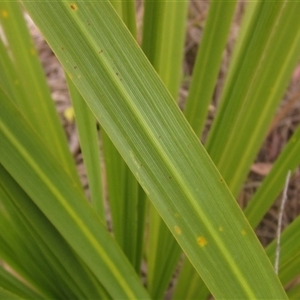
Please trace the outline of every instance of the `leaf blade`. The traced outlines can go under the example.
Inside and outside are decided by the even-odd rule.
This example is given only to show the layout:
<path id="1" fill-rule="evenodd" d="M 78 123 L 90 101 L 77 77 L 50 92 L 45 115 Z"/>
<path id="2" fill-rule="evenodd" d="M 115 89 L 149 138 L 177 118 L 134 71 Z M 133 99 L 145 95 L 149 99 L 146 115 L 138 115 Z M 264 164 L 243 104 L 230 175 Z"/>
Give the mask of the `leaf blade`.
<path id="1" fill-rule="evenodd" d="M 78 2 L 76 11 L 67 3 L 23 2 L 44 33 L 69 74 L 73 74 L 73 80 L 96 116 L 107 132 L 146 192 L 157 208 L 170 229 L 193 263 L 216 298 L 233 297 L 249 298 L 262 297 L 278 297 L 287 298 L 264 252 L 250 227 L 215 167 L 170 96 L 145 58 L 108 3 L 102 1 L 95 4 Z M 97 29 L 88 27 L 86 23 L 87 18 L 97 24 Z M 216 268 L 215 257 L 220 257 L 220 264 Z M 68 48 L 68 54 L 61 50 L 63 44 Z M 238 282 L 237 286 L 230 285 L 232 278 Z M 225 272 L 231 279 L 225 285 Z M 58 23 L 61 33 L 55 32 Z"/>
<path id="2" fill-rule="evenodd" d="M 0 119 L 1 162 L 4 166 L 58 230 L 112 296 L 116 298 L 149 298 L 133 269 L 94 211 L 87 202 L 82 192 L 75 181 L 71 179 L 41 141 L 10 100 L 0 93 L 2 104 Z"/>

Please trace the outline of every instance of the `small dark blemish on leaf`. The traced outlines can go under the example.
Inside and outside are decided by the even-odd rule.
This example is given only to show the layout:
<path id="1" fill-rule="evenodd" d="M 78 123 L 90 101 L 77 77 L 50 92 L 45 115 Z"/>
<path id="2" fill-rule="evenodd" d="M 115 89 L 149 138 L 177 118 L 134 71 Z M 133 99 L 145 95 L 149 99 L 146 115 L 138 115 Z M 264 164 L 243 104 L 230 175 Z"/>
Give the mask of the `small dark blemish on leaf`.
<path id="1" fill-rule="evenodd" d="M 78 7 L 75 3 L 71 3 L 73 4 L 70 4 L 70 8 L 74 11 L 75 11 L 79 8 Z"/>
<path id="2" fill-rule="evenodd" d="M 98 52 L 99 54 L 103 53 L 103 51 L 102 49 Z"/>
<path id="3" fill-rule="evenodd" d="M 77 66 L 74 66 L 74 69 L 77 69 Z"/>

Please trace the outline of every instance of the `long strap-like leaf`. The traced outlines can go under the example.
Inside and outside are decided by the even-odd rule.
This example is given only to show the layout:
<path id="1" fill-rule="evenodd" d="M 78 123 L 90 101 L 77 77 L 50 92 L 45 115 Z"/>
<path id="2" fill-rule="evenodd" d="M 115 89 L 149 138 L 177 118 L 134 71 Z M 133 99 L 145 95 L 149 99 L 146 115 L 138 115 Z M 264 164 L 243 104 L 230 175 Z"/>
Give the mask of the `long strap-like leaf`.
<path id="1" fill-rule="evenodd" d="M 149 298 L 133 269 L 120 249 L 94 211 L 87 202 L 82 192 L 78 187 L 75 181 L 71 179 L 36 134 L 10 100 L 0 91 L 0 101 L 1 105 L 0 114 L 0 161 L 7 170 L 32 199 L 39 208 L 56 228 L 90 269 L 112 297 L 118 299 Z"/>
<path id="2" fill-rule="evenodd" d="M 68 73 L 72 76 L 75 84 L 154 204 L 178 241 L 216 298 L 238 298 L 242 299 L 273 298 L 286 298 L 283 289 L 255 235 L 211 160 L 147 60 L 108 2 L 104 1 L 94 2 L 44 1 L 24 2 L 24 5 L 43 33 Z"/>

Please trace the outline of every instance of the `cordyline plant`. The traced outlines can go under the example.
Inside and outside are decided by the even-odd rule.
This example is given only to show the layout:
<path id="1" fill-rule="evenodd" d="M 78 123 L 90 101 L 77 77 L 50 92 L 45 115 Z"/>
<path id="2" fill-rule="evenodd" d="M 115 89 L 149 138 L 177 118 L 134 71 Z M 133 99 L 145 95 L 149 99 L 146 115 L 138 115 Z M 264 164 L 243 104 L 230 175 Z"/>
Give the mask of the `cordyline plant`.
<path id="1" fill-rule="evenodd" d="M 184 114 L 175 103 L 180 85 L 185 27 L 188 1 L 144 1 L 143 39 L 140 47 L 136 41 L 135 3 L 131 1 L 108 1 L 24 0 L 0 2 L 1 29 L 0 56 L 0 256 L 3 266 L 0 270 L 0 299 L 162 299 L 183 251 L 186 256 L 179 273 L 172 299 L 205 299 L 211 294 L 218 299 L 288 299 L 284 287 L 297 276 L 300 257 L 299 217 L 282 233 L 279 271 L 276 275 L 273 266 L 276 250 L 276 241 L 264 250 L 253 231 L 283 188 L 288 170 L 295 170 L 300 160 L 300 130 L 295 132 L 244 212 L 239 207 L 235 199 L 239 192 L 261 145 L 300 55 L 300 5 L 293 1 L 256 1 L 248 3 L 220 100 L 220 104 L 204 147 L 199 141 L 219 71 L 222 56 L 237 1 L 210 1 L 210 8 L 195 65 Z M 77 174 L 40 65 L 23 17 L 25 8 L 60 61 L 67 75 L 91 196 L 87 201 Z M 103 197 L 101 159 L 103 154 L 113 231 L 107 229 Z M 300 298 L 300 285 L 295 285 L 286 292 L 290 298 Z M 146 284 L 140 278 L 141 260 L 147 264 Z M 95 123 L 99 121 L 103 152 L 99 148 L 99 134 Z"/>

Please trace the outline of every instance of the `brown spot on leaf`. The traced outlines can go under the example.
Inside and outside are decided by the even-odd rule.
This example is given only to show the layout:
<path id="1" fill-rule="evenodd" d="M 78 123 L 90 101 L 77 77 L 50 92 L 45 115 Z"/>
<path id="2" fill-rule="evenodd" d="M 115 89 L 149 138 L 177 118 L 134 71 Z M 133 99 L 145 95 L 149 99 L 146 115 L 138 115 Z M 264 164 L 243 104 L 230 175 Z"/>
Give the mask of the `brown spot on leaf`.
<path id="1" fill-rule="evenodd" d="M 73 3 L 71 3 L 70 6 L 70 8 L 74 11 L 78 10 L 78 8 L 77 4 Z"/>

